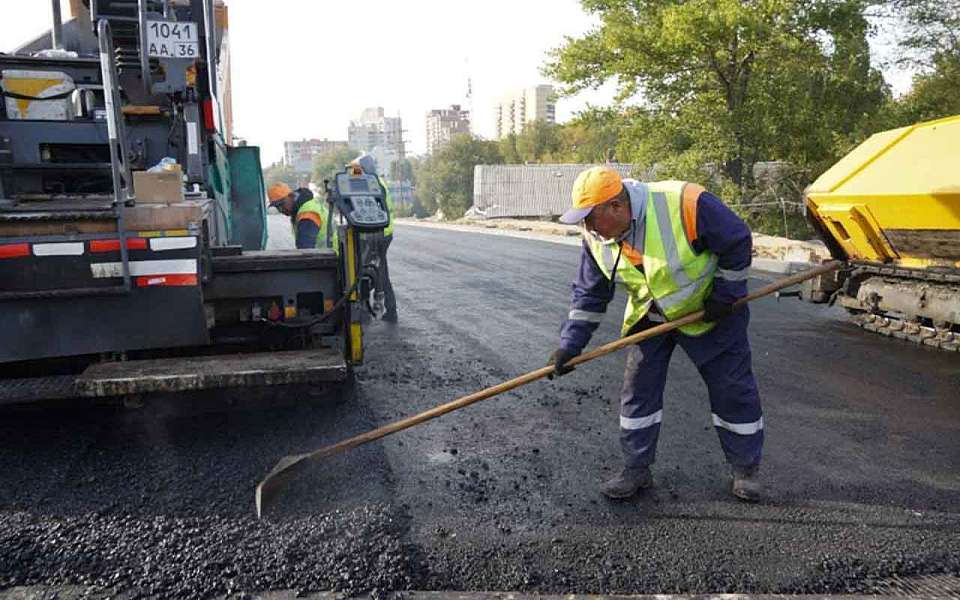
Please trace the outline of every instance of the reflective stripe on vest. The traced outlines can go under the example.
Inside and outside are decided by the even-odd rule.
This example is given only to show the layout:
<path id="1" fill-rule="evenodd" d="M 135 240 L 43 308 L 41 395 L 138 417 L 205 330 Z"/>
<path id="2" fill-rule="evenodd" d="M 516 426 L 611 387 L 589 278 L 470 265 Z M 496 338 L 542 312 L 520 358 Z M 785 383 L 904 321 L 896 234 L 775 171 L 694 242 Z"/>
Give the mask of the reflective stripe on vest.
<path id="1" fill-rule="evenodd" d="M 623 283 L 629 293 L 622 331 L 623 335 L 649 312 L 650 305 L 653 301 L 669 321 L 702 309 L 704 300 L 710 292 L 717 265 L 716 256 L 709 252 L 695 253 L 685 234 L 681 213 L 684 182 L 668 181 L 649 184 L 647 198 L 641 199 L 631 192 L 631 201 L 647 201 L 645 224 L 637 225 L 645 227 L 643 272 L 627 261 L 621 260 L 617 265 L 616 281 Z M 584 237 L 597 263 L 609 279 L 619 249 L 619 242 L 602 241 L 584 230 Z M 710 330 L 715 324 L 700 322 L 680 327 L 683 334 L 700 335 Z"/>
<path id="2" fill-rule="evenodd" d="M 684 182 L 658 182 L 650 185 L 652 201 L 648 207 L 645 253 L 655 265 L 644 265 L 658 305 L 668 319 L 674 319 L 702 308 L 703 302 L 711 287 L 717 264 L 716 256 L 709 252 L 696 254 L 687 239 L 681 214 Z M 656 214 L 655 221 L 650 214 L 651 207 Z M 666 269 L 656 268 L 665 262 Z"/>

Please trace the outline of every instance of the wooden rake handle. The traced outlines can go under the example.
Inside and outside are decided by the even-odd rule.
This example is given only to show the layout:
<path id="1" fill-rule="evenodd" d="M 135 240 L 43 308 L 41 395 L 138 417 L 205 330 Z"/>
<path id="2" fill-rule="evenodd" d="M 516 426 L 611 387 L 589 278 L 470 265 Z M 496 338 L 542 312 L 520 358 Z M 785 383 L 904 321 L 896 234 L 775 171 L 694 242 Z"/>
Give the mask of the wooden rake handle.
<path id="1" fill-rule="evenodd" d="M 554 372 L 554 366 L 548 365 L 503 382 L 411 416 L 309 453 L 284 457 L 258 486 L 256 496 L 257 513 L 260 517 L 263 506 L 273 498 L 291 474 L 308 463 L 337 454 L 420 424 L 451 412 L 522 386 L 547 376 Z M 685 325 L 701 321 L 705 311 L 698 311 L 675 320 L 670 321 L 603 345 L 575 357 L 566 363 L 569 367 L 579 365 L 645 340 L 677 329 Z M 785 288 L 836 270 L 842 266 L 841 262 L 831 261 L 817 267 L 783 278 L 761 288 L 735 302 L 736 308 Z"/>

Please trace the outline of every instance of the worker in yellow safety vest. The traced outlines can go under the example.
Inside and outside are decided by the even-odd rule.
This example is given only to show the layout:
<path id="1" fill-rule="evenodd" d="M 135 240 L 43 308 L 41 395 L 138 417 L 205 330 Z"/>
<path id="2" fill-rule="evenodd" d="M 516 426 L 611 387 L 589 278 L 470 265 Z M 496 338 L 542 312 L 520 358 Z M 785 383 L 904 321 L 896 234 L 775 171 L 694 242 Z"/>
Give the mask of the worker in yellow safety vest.
<path id="1" fill-rule="evenodd" d="M 276 208 L 282 213 L 290 217 L 296 246 L 300 249 L 313 248 L 332 249 L 337 250 L 337 241 L 336 228 L 329 223 L 329 211 L 327 203 L 315 198 L 312 191 L 306 188 L 300 188 L 293 190 L 286 184 L 281 182 L 271 185 L 268 191 L 268 197 L 269 205 Z"/>
<path id="2" fill-rule="evenodd" d="M 601 321 L 618 283 L 628 298 L 620 334 L 626 336 L 703 309 L 704 319 L 666 334 L 645 340 L 630 348 L 620 397 L 620 440 L 625 462 L 622 473 L 602 485 L 601 492 L 611 498 L 626 498 L 653 484 L 650 468 L 654 461 L 663 412 L 663 398 L 669 362 L 674 348 L 679 345 L 695 364 L 707 386 L 715 429 L 733 474 L 732 493 L 742 500 L 757 501 L 762 494 L 758 473 L 764 436 L 761 403 L 751 365 L 751 353 L 747 335 L 749 313 L 746 307 L 734 311 L 734 301 L 746 295 L 753 236 L 744 222 L 718 198 L 697 184 L 677 181 L 645 182 L 622 178 L 615 169 L 605 166 L 584 170 L 573 183 L 572 206 L 561 218 L 562 223 L 581 224 L 583 244 L 569 312 L 561 330 L 559 348 L 552 354 L 553 378 L 573 370 L 564 364 L 582 352 Z"/>

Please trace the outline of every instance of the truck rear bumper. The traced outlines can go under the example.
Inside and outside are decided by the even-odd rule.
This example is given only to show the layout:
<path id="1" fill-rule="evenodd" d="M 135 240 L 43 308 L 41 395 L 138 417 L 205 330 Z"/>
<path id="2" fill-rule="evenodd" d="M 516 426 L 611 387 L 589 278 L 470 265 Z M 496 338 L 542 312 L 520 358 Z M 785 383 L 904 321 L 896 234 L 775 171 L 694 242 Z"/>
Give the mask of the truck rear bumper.
<path id="1" fill-rule="evenodd" d="M 342 352 L 333 348 L 301 351 L 265 352 L 194 357 L 185 357 L 98 363 L 89 367 L 81 375 L 66 375 L 5 379 L 0 380 L 0 405 L 18 405 L 52 401 L 67 401 L 83 397 L 112 397 L 138 394 L 299 384 L 336 385 L 344 383 L 348 376 L 348 368 Z"/>
<path id="2" fill-rule="evenodd" d="M 77 395 L 91 397 L 117 396 L 146 393 L 295 384 L 324 383 L 339 383 L 346 380 L 348 371 L 342 352 L 334 349 L 317 349 L 302 351 L 264 352 L 243 354 L 157 359 L 98 363 L 87 368 L 76 380 Z"/>

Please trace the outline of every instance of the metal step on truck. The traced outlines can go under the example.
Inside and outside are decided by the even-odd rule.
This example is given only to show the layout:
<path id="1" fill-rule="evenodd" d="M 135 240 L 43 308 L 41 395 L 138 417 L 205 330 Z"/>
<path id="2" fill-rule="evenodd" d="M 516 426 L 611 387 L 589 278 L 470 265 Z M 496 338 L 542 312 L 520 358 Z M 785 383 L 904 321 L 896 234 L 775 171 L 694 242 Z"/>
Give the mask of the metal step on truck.
<path id="1" fill-rule="evenodd" d="M 328 199 L 339 229 L 338 248 L 266 251 L 266 205 L 258 148 L 232 144 L 228 12 L 222 0 L 72 0 L 73 19 L 62 23 L 59 0 L 52 0 L 52 31 L 0 59 L 0 405 L 80 397 L 137 397 L 145 393 L 297 383 L 341 384 L 363 357 L 358 280 L 361 271 L 359 234 L 376 235 L 389 221 L 383 189 L 373 176 L 349 169 L 338 175 Z"/>

